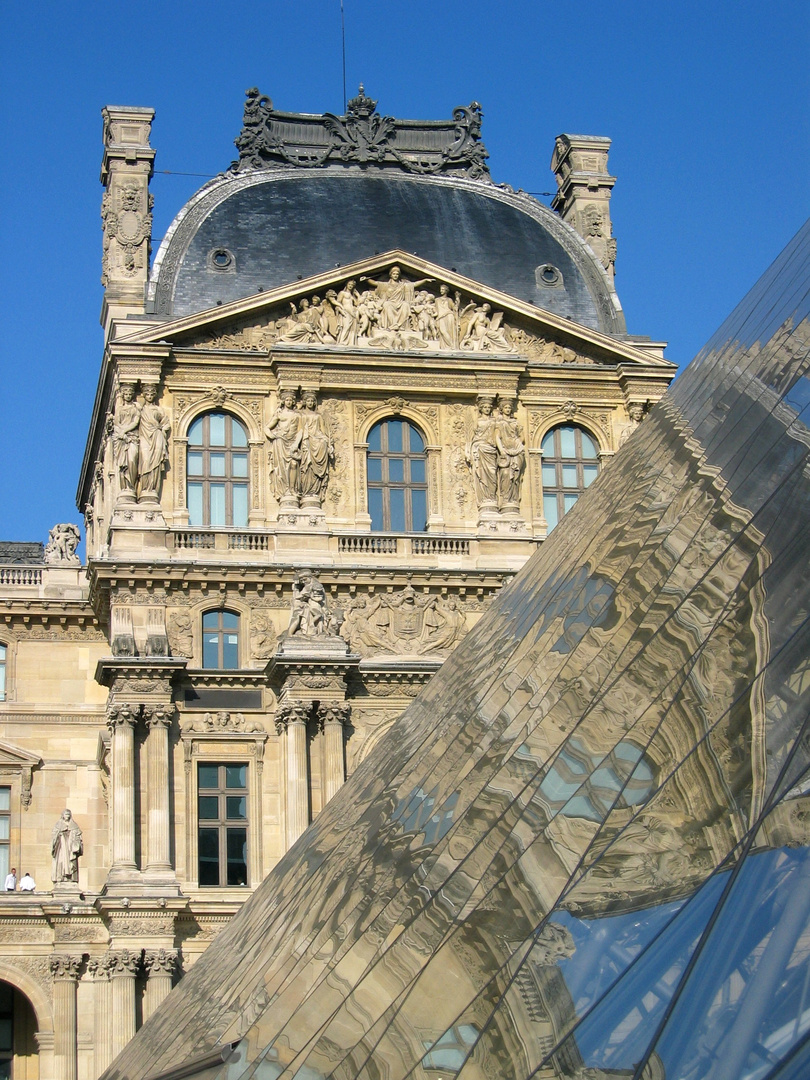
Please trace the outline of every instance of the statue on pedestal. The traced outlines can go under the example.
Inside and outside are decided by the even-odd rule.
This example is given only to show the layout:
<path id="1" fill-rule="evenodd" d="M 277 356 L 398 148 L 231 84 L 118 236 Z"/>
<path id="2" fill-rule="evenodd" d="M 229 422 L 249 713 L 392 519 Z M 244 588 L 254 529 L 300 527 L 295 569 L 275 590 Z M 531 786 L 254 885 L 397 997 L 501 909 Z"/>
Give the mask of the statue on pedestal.
<path id="1" fill-rule="evenodd" d="M 83 853 L 83 845 L 82 832 L 69 809 L 65 809 L 54 826 L 52 832 L 52 880 L 55 885 L 64 882 L 78 883 L 78 859 Z"/>

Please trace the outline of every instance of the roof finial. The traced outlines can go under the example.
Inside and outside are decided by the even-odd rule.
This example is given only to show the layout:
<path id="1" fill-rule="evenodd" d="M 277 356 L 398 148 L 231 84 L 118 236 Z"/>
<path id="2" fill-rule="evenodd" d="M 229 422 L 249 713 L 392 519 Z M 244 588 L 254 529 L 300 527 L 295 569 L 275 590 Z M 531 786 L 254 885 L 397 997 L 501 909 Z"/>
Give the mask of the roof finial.
<path id="1" fill-rule="evenodd" d="M 359 86 L 358 96 L 350 100 L 347 105 L 347 115 L 352 115 L 367 118 L 375 112 L 377 104 L 376 100 L 372 99 L 365 94 L 365 89 L 362 82 Z"/>

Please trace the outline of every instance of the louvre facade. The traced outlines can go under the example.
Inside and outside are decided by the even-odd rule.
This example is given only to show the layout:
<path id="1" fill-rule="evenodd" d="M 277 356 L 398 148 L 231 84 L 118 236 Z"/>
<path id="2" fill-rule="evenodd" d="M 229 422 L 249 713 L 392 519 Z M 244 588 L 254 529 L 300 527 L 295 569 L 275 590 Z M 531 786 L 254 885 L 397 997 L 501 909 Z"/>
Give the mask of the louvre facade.
<path id="1" fill-rule="evenodd" d="M 47 542 L 0 546 L 0 878 L 18 871 L 0 904 L 0 1071 L 19 1080 L 95 1080 L 190 970 L 348 780 L 378 753 L 399 718 L 584 493 L 646 419 L 675 375 L 660 343 L 628 334 L 615 287 L 607 138 L 561 134 L 552 149 L 558 192 L 552 209 L 490 178 L 476 102 L 437 122 L 384 117 L 362 88 L 342 116 L 283 113 L 255 89 L 247 94 L 237 160 L 187 202 L 152 253 L 152 109 L 109 106 L 103 110 L 102 208 L 103 358 L 77 496 L 85 540 L 74 522 L 55 525 Z M 392 812 L 405 830 L 445 813 L 427 788 Z M 462 745 L 473 773 L 479 756 L 473 718 L 463 739 L 446 741 L 448 769 Z M 564 765 L 575 772 L 596 750 L 584 743 Z M 616 770 L 638 753 L 630 743 L 616 751 Z M 545 785 L 557 800 L 566 781 L 552 777 Z M 438 731 L 423 736 L 422 753 L 433 753 Z M 574 856 L 560 848 L 560 875 Z"/>

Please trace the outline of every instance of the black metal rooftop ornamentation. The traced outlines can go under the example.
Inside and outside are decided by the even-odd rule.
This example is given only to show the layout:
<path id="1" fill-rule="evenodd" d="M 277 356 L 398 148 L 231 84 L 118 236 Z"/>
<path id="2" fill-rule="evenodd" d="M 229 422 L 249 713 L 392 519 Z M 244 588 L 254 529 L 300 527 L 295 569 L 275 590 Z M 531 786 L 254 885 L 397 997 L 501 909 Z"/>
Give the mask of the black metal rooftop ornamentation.
<path id="1" fill-rule="evenodd" d="M 284 167 L 316 168 L 329 164 L 340 164 L 402 169 L 414 174 L 461 176 L 489 181 L 490 177 L 486 161 L 489 155 L 481 139 L 482 110 L 478 102 L 453 109 L 452 120 L 434 121 L 400 120 L 376 113 L 377 102 L 366 94 L 362 83 L 357 96 L 348 102 L 346 114 L 341 117 L 328 112 L 321 116 L 274 111 L 271 99 L 252 88 L 247 91 L 242 130 L 235 142 L 240 157 L 230 168 L 237 172 Z"/>

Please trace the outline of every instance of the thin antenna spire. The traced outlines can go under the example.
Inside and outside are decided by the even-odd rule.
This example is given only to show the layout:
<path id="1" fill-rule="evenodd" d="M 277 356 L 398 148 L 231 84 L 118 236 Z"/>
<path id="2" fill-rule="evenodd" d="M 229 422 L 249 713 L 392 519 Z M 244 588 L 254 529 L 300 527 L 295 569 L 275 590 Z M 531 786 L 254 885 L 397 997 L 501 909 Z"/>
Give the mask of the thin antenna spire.
<path id="1" fill-rule="evenodd" d="M 342 44 L 342 59 L 343 81 L 343 112 L 346 113 L 347 104 L 346 83 L 346 59 L 345 36 L 345 29 L 344 6 L 343 0 L 340 1 L 341 18 Z"/>

